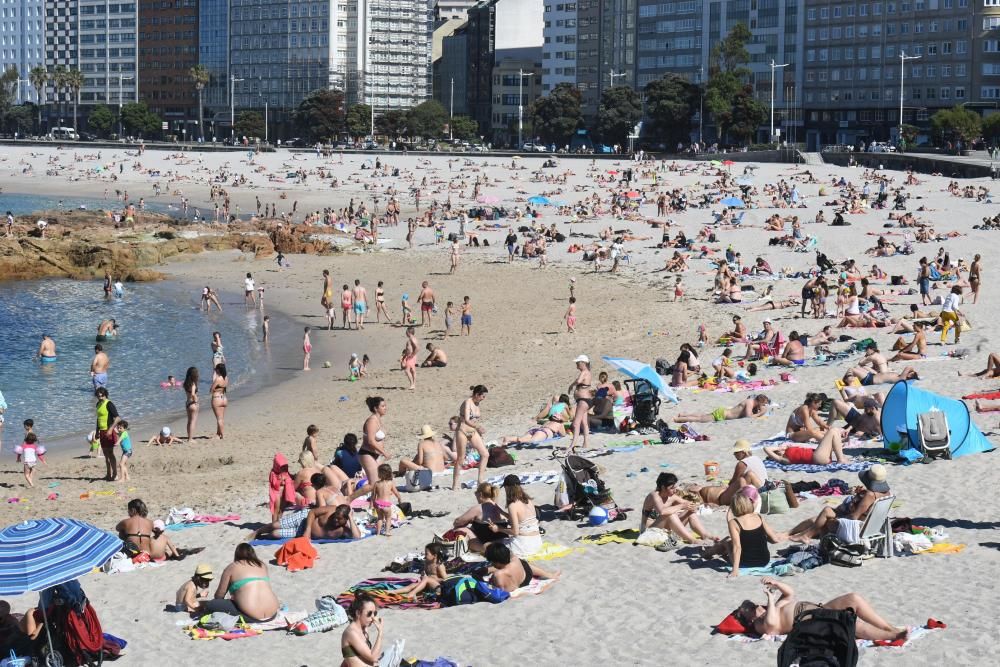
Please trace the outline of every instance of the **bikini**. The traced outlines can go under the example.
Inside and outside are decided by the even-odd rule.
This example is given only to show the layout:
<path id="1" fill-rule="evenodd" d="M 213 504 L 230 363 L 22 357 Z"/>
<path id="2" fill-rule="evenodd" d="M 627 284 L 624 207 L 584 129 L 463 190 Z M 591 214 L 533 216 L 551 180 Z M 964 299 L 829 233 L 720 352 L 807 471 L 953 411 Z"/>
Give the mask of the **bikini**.
<path id="1" fill-rule="evenodd" d="M 256 581 L 265 581 L 269 582 L 269 577 L 247 577 L 230 582 L 228 589 L 228 594 L 233 595 L 247 584 Z"/>
<path id="2" fill-rule="evenodd" d="M 358 451 L 358 456 L 367 455 L 377 460 L 381 455 L 375 451 L 367 447 L 367 445 L 363 445 Z M 376 442 L 380 442 L 385 441 L 386 435 L 382 429 L 380 421 L 379 422 L 379 428 L 374 435 Z"/>

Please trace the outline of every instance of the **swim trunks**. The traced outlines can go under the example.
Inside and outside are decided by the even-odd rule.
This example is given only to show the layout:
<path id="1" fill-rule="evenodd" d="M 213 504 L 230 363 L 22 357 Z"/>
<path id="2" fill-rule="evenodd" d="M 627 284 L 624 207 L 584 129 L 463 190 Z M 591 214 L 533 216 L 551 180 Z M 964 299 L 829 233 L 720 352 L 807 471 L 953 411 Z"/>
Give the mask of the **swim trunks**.
<path id="1" fill-rule="evenodd" d="M 93 386 L 95 391 L 99 388 L 107 386 L 108 377 L 106 372 L 101 373 L 97 373 L 93 375 L 92 380 Z"/>
<path id="2" fill-rule="evenodd" d="M 797 360 L 792 360 L 793 365 L 801 366 L 805 364 L 805 360 L 804 359 L 801 359 Z"/>
<path id="3" fill-rule="evenodd" d="M 865 386 L 870 386 L 874 384 L 875 372 L 870 372 L 861 380 L 861 384 Z"/>
<path id="4" fill-rule="evenodd" d="M 355 302 L 354 309 L 355 313 L 364 315 L 366 311 L 366 302 Z"/>
<path id="5" fill-rule="evenodd" d="M 108 341 L 108 337 L 106 335 L 102 334 L 98 334 L 96 337 L 96 342 L 106 342 Z"/>
<path id="6" fill-rule="evenodd" d="M 434 306 L 433 302 L 421 302 L 421 310 L 425 312 L 430 312 L 432 311 Z"/>
<path id="7" fill-rule="evenodd" d="M 845 420 L 848 425 L 853 425 L 853 422 L 861 415 L 853 406 L 845 416 Z"/>
<path id="8" fill-rule="evenodd" d="M 51 363 L 56 361 L 57 360 L 57 356 L 53 355 L 54 356 L 41 356 L 40 360 L 42 364 L 43 363 Z"/>
<path id="9" fill-rule="evenodd" d="M 715 422 L 721 422 L 726 420 L 726 408 L 721 407 L 714 410 L 710 413 L 712 417 Z"/>
<path id="10" fill-rule="evenodd" d="M 472 322 L 472 316 L 470 315 L 462 315 L 461 318 L 461 324 L 464 326 L 471 326 Z"/>

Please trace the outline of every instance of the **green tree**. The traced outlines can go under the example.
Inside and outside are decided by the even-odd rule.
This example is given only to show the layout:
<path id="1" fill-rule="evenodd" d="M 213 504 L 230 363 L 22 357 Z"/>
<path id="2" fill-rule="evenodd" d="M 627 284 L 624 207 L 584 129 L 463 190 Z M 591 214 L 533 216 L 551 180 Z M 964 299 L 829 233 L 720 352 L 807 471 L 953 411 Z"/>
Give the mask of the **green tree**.
<path id="1" fill-rule="evenodd" d="M 902 138 L 908 146 L 912 146 L 921 130 L 917 127 L 909 124 L 904 124 L 902 127 Z"/>
<path id="2" fill-rule="evenodd" d="M 115 120 L 114 115 L 108 106 L 102 104 L 94 106 L 87 119 L 87 123 L 89 128 L 101 137 L 107 137 L 114 126 Z"/>
<path id="3" fill-rule="evenodd" d="M 739 142 L 746 142 L 751 141 L 758 128 L 768 119 L 768 110 L 764 105 L 754 98 L 751 84 L 746 84 L 733 100 L 731 110 L 727 118 L 729 134 Z"/>
<path id="4" fill-rule="evenodd" d="M 32 87 L 35 89 L 38 115 L 38 128 L 40 133 L 42 120 L 41 116 L 42 110 L 42 106 L 46 104 L 46 87 L 49 80 L 49 74 L 44 66 L 39 65 L 32 68 L 28 75 L 28 79 Z"/>
<path id="5" fill-rule="evenodd" d="M 455 139 L 464 140 L 470 140 L 478 137 L 478 122 L 475 120 L 466 116 L 455 116 L 450 120 L 451 134 Z"/>
<path id="6" fill-rule="evenodd" d="M 204 88 L 210 83 L 211 78 L 209 70 L 203 65 L 199 64 L 190 68 L 189 73 L 198 94 L 198 114 L 199 134 L 201 142 L 204 143 L 203 92 Z"/>
<path id="7" fill-rule="evenodd" d="M 13 133 L 15 132 L 22 136 L 29 133 L 31 129 L 35 114 L 35 105 L 30 102 L 23 104 L 10 107 L 4 117 L 3 122 L 6 131 Z"/>
<path id="8" fill-rule="evenodd" d="M 645 87 L 646 113 L 652 124 L 652 135 L 669 148 L 673 148 L 678 143 L 687 143 L 690 139 L 690 128 L 700 90 L 689 81 L 675 74 L 667 74 L 660 78 L 651 82 Z"/>
<path id="9" fill-rule="evenodd" d="M 983 119 L 982 126 L 983 135 L 991 144 L 996 145 L 1000 137 L 1000 113 L 993 113 Z"/>
<path id="10" fill-rule="evenodd" d="M 982 118 L 975 112 L 960 105 L 949 109 L 943 109 L 935 113 L 931 118 L 932 127 L 944 138 L 954 141 L 961 141 L 965 146 L 982 134 Z"/>
<path id="11" fill-rule="evenodd" d="M 144 102 L 123 104 L 121 111 L 121 119 L 123 128 L 133 136 L 154 135 L 161 131 L 161 118 L 152 112 Z"/>
<path id="12" fill-rule="evenodd" d="M 728 134 L 735 121 L 746 121 L 746 112 L 754 111 L 753 106 L 741 98 L 749 92 L 752 100 L 752 89 L 748 88 L 750 72 L 747 66 L 750 57 L 745 45 L 753 38 L 745 23 L 737 23 L 726 37 L 715 46 L 710 55 L 709 80 L 705 90 L 704 106 L 712 115 L 715 121 L 720 139 L 724 139 Z M 742 107 L 739 120 L 735 111 L 736 106 Z M 747 128 L 740 127 L 741 134 Z"/>
<path id="13" fill-rule="evenodd" d="M 76 69 L 67 71 L 66 78 L 66 86 L 70 92 L 73 104 L 73 127 L 76 131 L 78 124 L 78 109 L 80 98 L 80 92 L 85 82 L 85 78 L 82 72 Z"/>
<path id="14" fill-rule="evenodd" d="M 534 133 L 547 143 L 554 143 L 561 145 L 568 143 L 570 138 L 582 123 L 581 94 L 574 84 L 560 83 L 555 86 L 548 95 L 538 98 L 531 104 L 530 115 L 534 124 Z"/>
<path id="15" fill-rule="evenodd" d="M 394 140 L 400 137 L 409 136 L 407 113 L 401 110 L 389 110 L 377 117 L 376 124 L 377 131 L 391 140 Z"/>
<path id="16" fill-rule="evenodd" d="M 52 84 L 55 98 L 58 104 L 58 112 L 61 117 L 65 115 L 65 100 L 62 96 L 67 83 L 68 71 L 66 67 L 62 65 L 56 65 L 53 69 L 48 78 Z"/>
<path id="17" fill-rule="evenodd" d="M 429 100 L 414 107 L 407 112 L 407 123 L 411 136 L 427 139 L 436 139 L 442 137 L 444 133 L 444 127 L 448 119 L 448 115 L 443 105 L 435 100 Z"/>
<path id="18" fill-rule="evenodd" d="M 264 120 L 261 114 L 255 111 L 242 111 L 236 119 L 235 130 L 237 137 L 242 136 L 250 138 L 261 138 L 264 134 Z"/>
<path id="19" fill-rule="evenodd" d="M 321 89 L 312 92 L 300 103 L 295 112 L 294 118 L 298 128 L 313 141 L 326 141 L 333 140 L 343 130 L 345 121 L 345 111 L 344 96 L 341 91 L 329 89 Z"/>
<path id="20" fill-rule="evenodd" d="M 638 92 L 628 86 L 618 86 L 603 90 L 598 110 L 596 131 L 598 135 L 606 145 L 626 145 L 628 136 L 642 117 L 642 102 Z"/>
<path id="21" fill-rule="evenodd" d="M 348 108 L 346 118 L 346 122 L 347 130 L 351 137 L 356 138 L 367 136 L 371 133 L 372 110 L 371 106 L 364 104 L 355 104 Z"/>

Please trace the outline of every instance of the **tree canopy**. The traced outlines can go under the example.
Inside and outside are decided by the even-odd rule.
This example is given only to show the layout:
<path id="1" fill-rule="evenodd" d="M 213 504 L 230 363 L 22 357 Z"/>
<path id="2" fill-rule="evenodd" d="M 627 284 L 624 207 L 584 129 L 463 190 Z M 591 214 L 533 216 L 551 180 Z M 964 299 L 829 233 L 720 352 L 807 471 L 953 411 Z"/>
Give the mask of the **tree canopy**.
<path id="1" fill-rule="evenodd" d="M 553 88 L 548 95 L 535 99 L 530 108 L 530 115 L 533 120 L 534 132 L 546 143 L 566 144 L 582 122 L 581 99 L 580 91 L 573 85 L 568 83 L 560 83 Z"/>
<path id="2" fill-rule="evenodd" d="M 475 120 L 466 116 L 457 116 L 451 119 L 451 125 L 452 135 L 455 139 L 466 140 L 474 139 L 478 137 L 478 122 Z"/>
<path id="3" fill-rule="evenodd" d="M 394 109 L 385 112 L 377 117 L 376 122 L 376 126 L 379 133 L 388 137 L 393 140 L 399 137 L 408 136 L 407 121 L 407 114 L 404 110 Z"/>
<path id="4" fill-rule="evenodd" d="M 732 133 L 733 138 L 740 140 L 749 139 L 766 117 L 766 109 L 754 98 L 752 87 L 749 83 L 750 72 L 747 67 L 750 57 L 746 47 L 752 36 L 745 24 L 737 23 L 726 37 L 713 48 L 710 58 L 709 80 L 705 90 L 704 106 L 712 115 L 718 128 L 720 140 Z M 758 125 L 750 126 L 755 120 Z"/>
<path id="5" fill-rule="evenodd" d="M 980 136 L 982 131 L 982 119 L 976 112 L 960 105 L 947 109 L 943 109 L 935 113 L 931 118 L 932 127 L 946 139 L 961 141 L 966 144 Z"/>
<path id="6" fill-rule="evenodd" d="M 346 116 L 346 124 L 348 133 L 353 137 L 362 137 L 371 134 L 371 117 L 372 107 L 366 104 L 355 104 L 348 108 Z"/>
<path id="7" fill-rule="evenodd" d="M 414 107 L 407 112 L 406 118 L 410 136 L 428 139 L 438 139 L 444 134 L 444 127 L 448 119 L 448 115 L 443 105 L 435 100 L 429 100 Z"/>
<path id="8" fill-rule="evenodd" d="M 626 145 L 628 136 L 642 117 L 642 102 L 638 92 L 627 86 L 618 86 L 603 90 L 598 110 L 596 131 L 598 135 L 605 144 L 612 145 L 616 144 Z"/>
<path id="9" fill-rule="evenodd" d="M 237 136 L 244 136 L 250 138 L 263 138 L 265 131 L 264 119 L 260 113 L 255 111 L 242 111 L 236 119 L 235 128 L 235 132 Z"/>
<path id="10" fill-rule="evenodd" d="M 341 91 L 329 89 L 321 89 L 311 93 L 300 103 L 295 112 L 295 121 L 300 130 L 313 141 L 328 141 L 336 138 L 337 134 L 343 130 L 345 123 L 345 115 L 344 96 Z"/>
<path id="11" fill-rule="evenodd" d="M 646 103 L 646 113 L 652 124 L 652 135 L 671 148 L 679 142 L 685 143 L 689 140 L 691 121 L 698 98 L 698 88 L 687 80 L 675 74 L 667 74 L 659 79 L 651 82 L 645 87 Z"/>
<path id="12" fill-rule="evenodd" d="M 114 127 L 115 119 L 114 115 L 107 105 L 102 104 L 94 106 L 87 118 L 87 126 L 94 132 L 101 137 L 106 137 Z"/>
<path id="13" fill-rule="evenodd" d="M 152 112 L 144 102 L 135 102 L 122 105 L 121 119 L 124 130 L 128 133 L 137 136 L 158 134 L 161 130 L 161 118 Z"/>

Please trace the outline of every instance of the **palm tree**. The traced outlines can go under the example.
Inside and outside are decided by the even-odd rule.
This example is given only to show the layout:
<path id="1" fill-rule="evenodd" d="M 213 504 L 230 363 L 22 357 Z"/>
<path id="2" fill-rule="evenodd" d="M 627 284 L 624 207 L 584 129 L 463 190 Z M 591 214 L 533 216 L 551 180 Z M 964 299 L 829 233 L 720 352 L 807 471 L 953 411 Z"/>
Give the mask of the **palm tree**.
<path id="1" fill-rule="evenodd" d="M 193 81 L 198 94 L 198 117 L 200 137 L 201 142 L 204 143 L 203 105 L 202 100 L 203 91 L 210 81 L 211 78 L 208 69 L 204 66 L 200 64 L 194 66 L 188 71 Z"/>
<path id="2" fill-rule="evenodd" d="M 85 82 L 85 78 L 82 72 L 77 69 L 67 71 L 65 84 L 73 95 L 72 99 L 73 103 L 73 129 L 77 130 L 78 105 L 80 100 L 80 91 Z"/>
<path id="3" fill-rule="evenodd" d="M 63 105 L 65 100 L 61 98 L 64 87 L 65 89 L 68 70 L 64 65 L 59 65 L 54 68 L 49 77 L 54 89 L 54 95 L 59 105 L 59 111 L 60 121 L 62 120 L 63 112 L 65 108 Z"/>
<path id="4" fill-rule="evenodd" d="M 46 88 L 49 78 L 48 72 L 44 66 L 38 65 L 31 69 L 28 76 L 29 81 L 36 91 L 36 100 L 38 107 L 38 131 L 41 132 L 41 110 L 46 98 Z"/>

